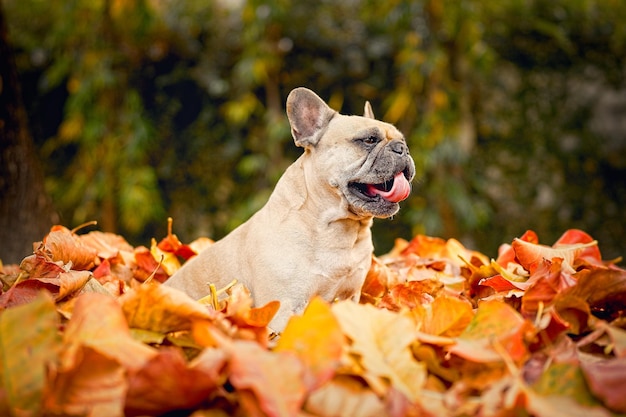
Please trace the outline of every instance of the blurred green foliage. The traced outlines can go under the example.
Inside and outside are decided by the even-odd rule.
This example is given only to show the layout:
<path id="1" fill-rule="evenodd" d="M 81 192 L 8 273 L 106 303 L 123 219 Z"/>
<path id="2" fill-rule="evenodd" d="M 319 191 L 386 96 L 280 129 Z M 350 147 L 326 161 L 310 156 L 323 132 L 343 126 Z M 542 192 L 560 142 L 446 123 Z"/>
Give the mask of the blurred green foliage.
<path id="1" fill-rule="evenodd" d="M 300 154 L 291 141 L 283 103 L 291 88 L 307 85 L 343 113 L 361 114 L 365 100 L 370 100 L 379 118 L 396 124 L 406 135 L 419 171 L 413 194 L 393 220 L 376 221 L 374 233 L 377 253 L 388 251 L 395 237 L 409 238 L 417 233 L 459 238 L 467 244 L 495 257 L 497 245 L 533 228 L 548 245 L 569 227 L 582 228 L 598 239 L 606 257 L 624 255 L 626 179 L 626 2 L 619 0 L 505 0 L 494 2 L 475 0 L 359 0 L 306 2 L 291 0 L 70 0 L 59 2 L 36 0 L 4 0 L 34 132 L 45 162 L 49 188 L 67 226 L 97 219 L 104 230 L 116 231 L 138 244 L 165 233 L 167 215 L 173 216 L 175 232 L 186 242 L 202 234 L 218 238 L 246 219 L 263 204 L 281 173 Z"/>

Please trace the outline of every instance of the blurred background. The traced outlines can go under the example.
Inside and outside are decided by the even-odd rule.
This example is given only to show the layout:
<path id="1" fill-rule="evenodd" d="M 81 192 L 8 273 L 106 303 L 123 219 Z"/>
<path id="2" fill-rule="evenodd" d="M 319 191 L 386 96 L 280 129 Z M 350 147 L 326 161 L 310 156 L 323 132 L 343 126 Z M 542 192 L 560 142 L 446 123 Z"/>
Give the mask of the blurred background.
<path id="1" fill-rule="evenodd" d="M 365 99 L 370 101 L 378 118 L 396 124 L 406 136 L 419 171 L 410 197 L 392 220 L 376 220 L 374 231 L 376 254 L 388 252 L 396 237 L 409 238 L 418 233 L 456 239 L 495 258 L 500 243 L 508 242 L 528 229 L 536 230 L 542 243 L 551 244 L 568 228 L 582 228 L 598 240 L 605 259 L 626 254 L 626 3 L 622 0 L 344 0 L 340 1 L 254 0 L 0 0 L 6 30 L 4 38 L 21 88 L 28 140 L 33 143 L 29 172 L 42 173 L 29 180 L 27 195 L 38 194 L 38 203 L 16 205 L 22 221 L 5 209 L 0 258 L 16 262 L 31 252 L 31 242 L 42 238 L 53 220 L 70 227 L 95 219 L 99 229 L 121 234 L 134 245 L 149 245 L 150 238 L 165 236 L 168 215 L 174 218 L 174 231 L 185 243 L 199 236 L 222 237 L 263 205 L 283 170 L 302 153 L 293 143 L 284 110 L 286 96 L 293 87 L 307 86 L 344 114 L 362 114 Z M 35 231 L 19 229 L 40 221 L 43 229 Z M 6 192 L 0 205 L 10 204 Z"/>

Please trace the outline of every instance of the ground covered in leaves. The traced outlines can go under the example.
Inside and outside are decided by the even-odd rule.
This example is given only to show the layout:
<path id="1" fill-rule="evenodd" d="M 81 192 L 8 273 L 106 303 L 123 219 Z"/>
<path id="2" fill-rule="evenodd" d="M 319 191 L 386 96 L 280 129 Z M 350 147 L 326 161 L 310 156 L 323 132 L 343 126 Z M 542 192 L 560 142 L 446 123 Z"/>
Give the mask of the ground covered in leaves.
<path id="1" fill-rule="evenodd" d="M 140 416 L 152 415 L 235 416 L 546 416 L 597 416 L 626 415 L 626 270 L 617 266 L 619 260 L 603 261 L 596 240 L 580 230 L 570 230 L 549 247 L 531 231 L 501 247 L 495 260 L 465 248 L 457 241 L 417 235 L 410 242 L 398 240 L 390 254 L 374 258 L 359 304 L 343 300 L 330 304 L 314 298 L 303 315 L 292 319 L 280 338 L 271 339 L 267 325 L 279 305 L 275 302 L 254 308 L 248 290 L 236 283 L 227 289 L 213 289 L 210 297 L 196 301 L 175 290 L 161 285 L 184 261 L 212 242 L 205 238 L 185 245 L 172 233 L 149 247 L 131 247 L 121 236 L 95 231 L 79 234 L 59 225 L 34 246 L 35 251 L 18 265 L 0 265 L 0 416 Z"/>

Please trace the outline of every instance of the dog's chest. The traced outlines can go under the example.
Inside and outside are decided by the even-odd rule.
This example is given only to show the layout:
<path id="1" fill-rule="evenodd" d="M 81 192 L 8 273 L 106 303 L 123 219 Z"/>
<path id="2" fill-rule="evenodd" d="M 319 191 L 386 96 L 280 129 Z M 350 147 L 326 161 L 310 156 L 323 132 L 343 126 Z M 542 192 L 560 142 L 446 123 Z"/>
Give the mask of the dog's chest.
<path id="1" fill-rule="evenodd" d="M 336 298 L 343 299 L 353 297 L 358 294 L 371 264 L 371 258 L 373 250 L 369 228 L 364 234 L 346 245 L 321 245 L 316 248 L 311 264 L 311 269 L 317 282 L 317 288 L 315 292 L 330 302 Z"/>

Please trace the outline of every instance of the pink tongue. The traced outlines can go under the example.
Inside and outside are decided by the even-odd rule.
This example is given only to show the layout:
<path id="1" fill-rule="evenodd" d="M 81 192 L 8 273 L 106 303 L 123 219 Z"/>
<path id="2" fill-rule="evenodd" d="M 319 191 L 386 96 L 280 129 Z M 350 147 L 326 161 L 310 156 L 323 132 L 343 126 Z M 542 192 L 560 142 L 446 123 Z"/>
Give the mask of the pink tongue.
<path id="1" fill-rule="evenodd" d="M 377 188 L 372 185 L 368 185 L 368 193 L 372 195 L 379 195 L 386 200 L 393 202 L 399 202 L 407 198 L 410 194 L 411 188 L 409 183 L 402 172 L 395 175 L 392 189 L 388 191 L 384 191 Z"/>

